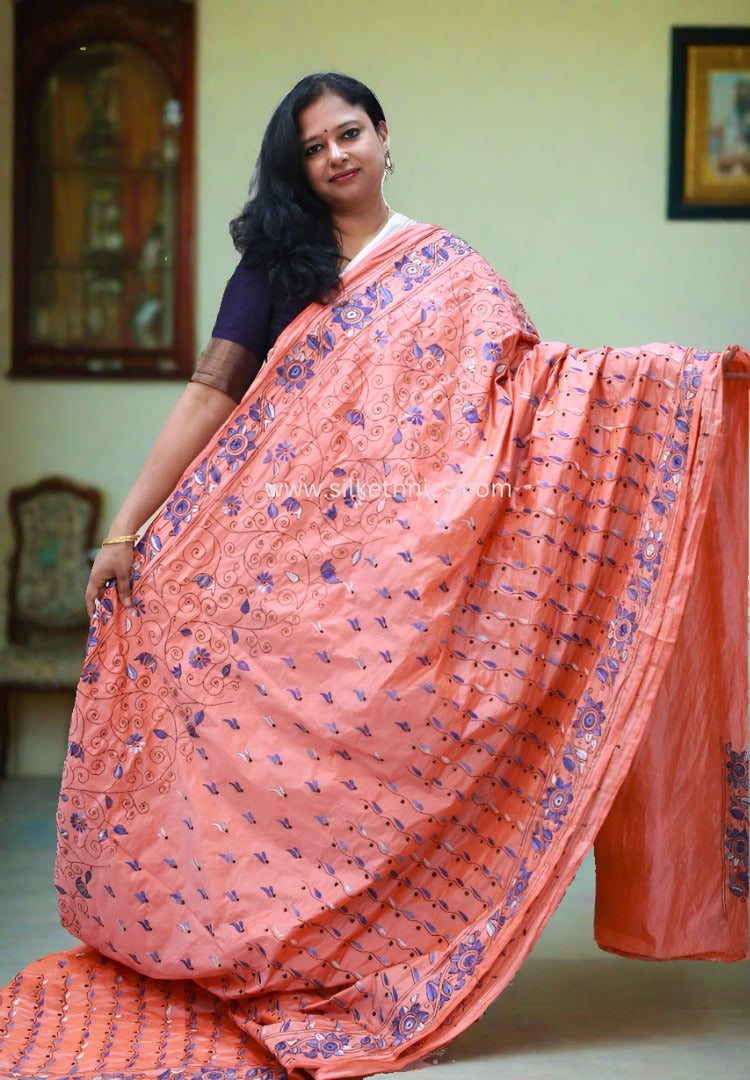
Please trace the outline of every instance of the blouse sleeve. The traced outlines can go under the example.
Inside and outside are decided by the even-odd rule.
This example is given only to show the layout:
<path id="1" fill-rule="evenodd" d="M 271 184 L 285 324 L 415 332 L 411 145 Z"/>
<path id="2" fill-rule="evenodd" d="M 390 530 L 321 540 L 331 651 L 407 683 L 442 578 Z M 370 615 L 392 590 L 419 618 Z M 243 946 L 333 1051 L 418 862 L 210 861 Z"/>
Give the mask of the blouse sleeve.
<path id="1" fill-rule="evenodd" d="M 260 368 L 270 345 L 271 302 L 269 286 L 263 273 L 240 262 L 226 286 L 211 338 L 200 358 L 191 380 L 203 383 L 223 391 L 239 402 Z"/>

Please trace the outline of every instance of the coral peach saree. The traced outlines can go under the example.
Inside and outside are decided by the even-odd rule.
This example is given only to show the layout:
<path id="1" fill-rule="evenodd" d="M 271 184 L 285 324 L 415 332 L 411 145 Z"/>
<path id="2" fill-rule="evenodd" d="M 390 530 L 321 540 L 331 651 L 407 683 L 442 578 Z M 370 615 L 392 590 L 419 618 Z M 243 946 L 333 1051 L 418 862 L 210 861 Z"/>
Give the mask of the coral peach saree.
<path id="1" fill-rule="evenodd" d="M 240 406 L 188 471 L 138 546 L 132 609 L 108 594 L 94 619 L 72 724 L 58 814 L 57 886 L 62 922 L 85 944 L 31 965 L 6 988 L 0 1001 L 0 1077 L 273 1080 L 311 1075 L 322 1080 L 398 1069 L 444 1044 L 482 1014 L 519 967 L 599 833 L 598 936 L 604 947 L 634 955 L 738 958 L 746 954 L 747 847 L 746 656 L 746 401 L 737 382 L 722 386 L 720 356 L 667 345 L 590 352 L 542 343 L 511 288 L 473 250 L 443 230 L 416 224 L 387 239 L 344 279 L 343 296 L 331 306 L 310 305 L 284 332 Z"/>

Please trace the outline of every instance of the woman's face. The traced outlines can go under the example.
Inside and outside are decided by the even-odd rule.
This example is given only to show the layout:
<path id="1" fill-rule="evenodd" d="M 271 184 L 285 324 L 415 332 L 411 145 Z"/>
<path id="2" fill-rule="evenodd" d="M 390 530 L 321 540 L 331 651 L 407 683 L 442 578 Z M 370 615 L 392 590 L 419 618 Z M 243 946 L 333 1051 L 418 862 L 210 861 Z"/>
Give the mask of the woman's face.
<path id="1" fill-rule="evenodd" d="M 326 93 L 299 113 L 298 126 L 305 170 L 310 187 L 334 213 L 365 211 L 382 203 L 382 185 L 388 141 L 387 125 L 382 121 L 377 130 L 362 107 L 350 104 L 336 94 Z"/>

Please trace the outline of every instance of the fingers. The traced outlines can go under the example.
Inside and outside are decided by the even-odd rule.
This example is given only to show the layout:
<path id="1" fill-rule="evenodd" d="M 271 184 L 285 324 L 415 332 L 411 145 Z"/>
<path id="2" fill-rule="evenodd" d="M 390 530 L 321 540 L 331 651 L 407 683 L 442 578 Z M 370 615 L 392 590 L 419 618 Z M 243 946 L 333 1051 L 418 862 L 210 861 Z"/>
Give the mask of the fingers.
<path id="1" fill-rule="evenodd" d="M 85 593 L 86 607 L 90 619 L 93 615 L 97 604 L 101 599 L 105 589 L 115 583 L 115 578 L 103 579 L 101 575 L 96 573 L 92 570 L 88 585 Z"/>
<path id="2" fill-rule="evenodd" d="M 734 344 L 727 348 L 722 355 L 722 366 L 724 371 L 726 371 L 738 350 L 738 345 Z"/>
<path id="3" fill-rule="evenodd" d="M 90 620 L 92 618 L 95 610 L 95 604 L 98 599 L 98 591 L 92 585 L 90 581 L 85 594 L 86 609 Z"/>
<path id="4" fill-rule="evenodd" d="M 130 579 L 132 564 L 132 552 L 117 547 L 114 551 L 104 550 L 97 556 L 92 567 L 85 595 L 86 608 L 90 619 L 95 614 L 97 603 L 101 601 L 106 588 L 116 586 L 117 596 L 120 602 L 126 607 L 131 606 L 132 602 Z"/>
<path id="5" fill-rule="evenodd" d="M 117 590 L 118 598 L 124 606 L 129 607 L 131 604 L 131 597 L 130 580 L 129 573 L 125 575 L 118 575 L 116 580 L 117 584 Z"/>
<path id="6" fill-rule="evenodd" d="M 107 579 L 99 584 L 90 579 L 85 595 L 86 608 L 89 618 L 93 617 L 97 604 L 101 599 L 106 588 L 116 585 L 118 598 L 126 607 L 131 606 L 132 600 L 129 575 Z"/>

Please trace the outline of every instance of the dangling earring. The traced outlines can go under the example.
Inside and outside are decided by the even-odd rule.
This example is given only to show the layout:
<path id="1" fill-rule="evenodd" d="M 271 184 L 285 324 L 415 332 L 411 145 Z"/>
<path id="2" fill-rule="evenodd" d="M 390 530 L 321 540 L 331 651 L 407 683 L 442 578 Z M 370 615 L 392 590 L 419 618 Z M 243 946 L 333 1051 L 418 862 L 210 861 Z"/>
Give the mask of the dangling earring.
<path id="1" fill-rule="evenodd" d="M 385 156 L 385 170 L 386 174 L 391 175 L 394 171 L 394 166 L 391 157 L 389 148 L 388 150 L 387 148 Z"/>

